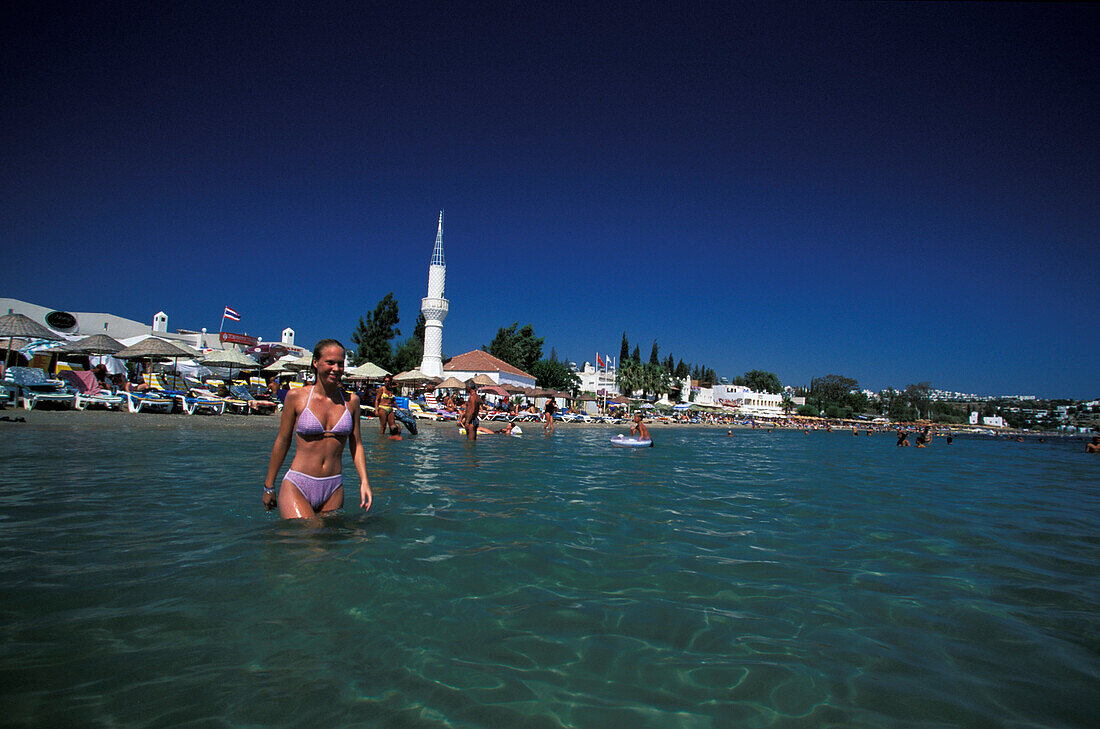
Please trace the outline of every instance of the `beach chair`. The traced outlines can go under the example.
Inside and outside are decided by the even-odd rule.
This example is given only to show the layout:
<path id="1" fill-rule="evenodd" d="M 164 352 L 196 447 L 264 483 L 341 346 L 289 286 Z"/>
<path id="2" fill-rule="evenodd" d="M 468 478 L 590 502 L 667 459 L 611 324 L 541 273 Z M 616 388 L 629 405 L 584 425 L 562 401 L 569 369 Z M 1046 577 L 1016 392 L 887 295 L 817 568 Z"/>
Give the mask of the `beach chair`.
<path id="1" fill-rule="evenodd" d="M 176 401 L 172 396 L 154 391 L 140 392 L 129 392 L 120 390 L 117 394 L 122 397 L 130 413 L 140 413 L 144 410 L 170 413 L 174 410 Z"/>
<path id="2" fill-rule="evenodd" d="M 61 381 L 48 379 L 43 369 L 26 367 L 10 367 L 5 371 L 4 380 L 17 389 L 17 398 L 22 398 L 25 410 L 32 410 L 39 404 L 53 404 L 62 407 L 72 407 L 76 396 L 67 390 Z"/>
<path id="3" fill-rule="evenodd" d="M 250 410 L 260 414 L 273 414 L 277 408 L 279 404 L 268 400 L 263 400 L 256 398 L 244 383 L 236 383 L 228 389 L 234 397 L 247 403 Z"/>
<path id="4" fill-rule="evenodd" d="M 218 394 L 218 392 L 225 384 L 221 379 L 208 379 L 203 388 L 195 388 L 193 391 L 205 397 L 215 398 L 224 401 L 226 410 L 233 414 L 241 414 L 246 415 L 250 414 L 251 409 L 248 401 L 231 394 L 227 396 Z"/>
<path id="5" fill-rule="evenodd" d="M 18 391 L 14 386 L 0 382 L 0 410 L 8 406 L 16 407 L 18 404 L 18 399 L 17 395 Z"/>
<path id="6" fill-rule="evenodd" d="M 124 401 L 122 397 L 103 389 L 92 372 L 86 371 L 62 370 L 58 374 L 75 392 L 74 407 L 79 411 L 83 411 L 90 405 L 121 409 Z"/>
<path id="7" fill-rule="evenodd" d="M 434 413 L 428 412 L 418 403 L 414 401 L 410 401 L 409 406 L 409 410 L 414 418 L 421 419 L 439 420 L 438 416 Z"/>

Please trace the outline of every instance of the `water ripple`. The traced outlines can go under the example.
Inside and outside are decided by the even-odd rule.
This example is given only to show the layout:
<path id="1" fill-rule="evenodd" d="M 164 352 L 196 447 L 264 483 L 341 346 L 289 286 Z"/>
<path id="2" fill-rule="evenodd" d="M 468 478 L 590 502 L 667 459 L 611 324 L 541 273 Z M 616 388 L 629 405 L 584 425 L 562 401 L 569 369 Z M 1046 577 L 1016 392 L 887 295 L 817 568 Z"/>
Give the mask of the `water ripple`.
<path id="1" fill-rule="evenodd" d="M 377 504 L 369 517 L 351 508 L 318 524 L 281 522 L 259 508 L 258 489 L 273 434 L 269 428 L 210 429 L 188 423 L 144 428 L 150 415 L 94 431 L 29 428 L 1 441 L 0 562 L 0 686 L 15 725 L 412 726 L 436 727 L 1015 726 L 1087 727 L 1100 711 L 1095 690 L 1100 673 L 1099 577 L 1100 465 L 1060 442 L 1041 447 L 965 438 L 921 451 L 896 449 L 889 438 L 824 434 L 660 430 L 657 448 L 635 451 L 608 448 L 606 429 L 574 429 L 465 443 L 448 430 L 425 427 L 419 437 L 399 442 L 366 440 Z"/>

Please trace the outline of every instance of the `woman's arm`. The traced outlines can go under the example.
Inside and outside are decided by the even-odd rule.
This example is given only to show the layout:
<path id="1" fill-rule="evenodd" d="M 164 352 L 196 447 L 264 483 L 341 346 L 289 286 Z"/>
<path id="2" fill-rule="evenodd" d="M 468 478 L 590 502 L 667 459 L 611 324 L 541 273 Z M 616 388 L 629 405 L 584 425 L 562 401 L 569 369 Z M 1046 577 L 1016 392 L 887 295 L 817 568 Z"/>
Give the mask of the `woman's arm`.
<path id="1" fill-rule="evenodd" d="M 353 462 L 360 479 L 361 507 L 368 511 L 373 501 L 373 494 L 369 482 L 365 462 L 365 455 L 361 441 L 360 401 L 357 395 L 352 395 L 349 401 L 349 410 L 351 411 L 353 426 L 352 432 L 348 442 L 348 446 L 352 456 Z"/>
<path id="2" fill-rule="evenodd" d="M 300 396 L 292 392 L 287 395 L 281 418 L 280 427 L 273 446 L 267 474 L 264 481 L 264 489 L 275 489 L 274 482 L 290 448 L 298 403 Z M 277 505 L 275 494 L 265 492 L 263 496 L 263 502 L 268 511 Z"/>

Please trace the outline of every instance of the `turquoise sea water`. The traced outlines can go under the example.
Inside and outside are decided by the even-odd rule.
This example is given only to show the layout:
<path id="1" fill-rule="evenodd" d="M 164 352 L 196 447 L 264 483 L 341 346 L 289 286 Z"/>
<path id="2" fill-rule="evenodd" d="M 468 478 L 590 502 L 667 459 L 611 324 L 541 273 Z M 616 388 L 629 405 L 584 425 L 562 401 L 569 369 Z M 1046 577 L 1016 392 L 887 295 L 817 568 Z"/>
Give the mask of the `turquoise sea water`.
<path id="1" fill-rule="evenodd" d="M 364 437 L 377 502 L 369 517 L 350 509 L 319 526 L 282 522 L 259 506 L 260 486 L 274 430 L 208 428 L 200 419 L 176 429 L 147 429 L 151 416 L 118 415 L 121 426 L 92 430 L 9 426 L 0 436 L 0 692 L 4 725 L 136 727 L 1093 727 L 1100 713 L 1100 458 L 1085 456 L 1080 442 L 937 441 L 927 450 L 895 448 L 893 436 L 672 430 L 656 430 L 657 447 L 638 451 L 611 449 L 608 430 L 562 428 L 551 438 L 532 426 L 523 438 L 486 437 L 471 446 L 448 431 L 429 429 L 400 443 Z"/>

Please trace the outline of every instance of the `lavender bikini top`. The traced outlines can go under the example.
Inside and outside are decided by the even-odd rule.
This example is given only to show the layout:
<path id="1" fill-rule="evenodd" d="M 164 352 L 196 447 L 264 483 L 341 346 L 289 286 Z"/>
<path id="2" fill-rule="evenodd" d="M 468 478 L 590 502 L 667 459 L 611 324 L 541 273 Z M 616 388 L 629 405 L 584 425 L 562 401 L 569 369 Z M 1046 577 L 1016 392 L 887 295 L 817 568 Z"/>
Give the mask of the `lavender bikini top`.
<path id="1" fill-rule="evenodd" d="M 352 431 L 352 417 L 344 400 L 345 411 L 332 430 L 325 430 L 321 422 L 309 407 L 316 386 L 312 386 L 307 402 L 296 423 L 295 429 L 298 435 L 305 436 L 327 435 L 338 436 L 348 436 Z"/>

